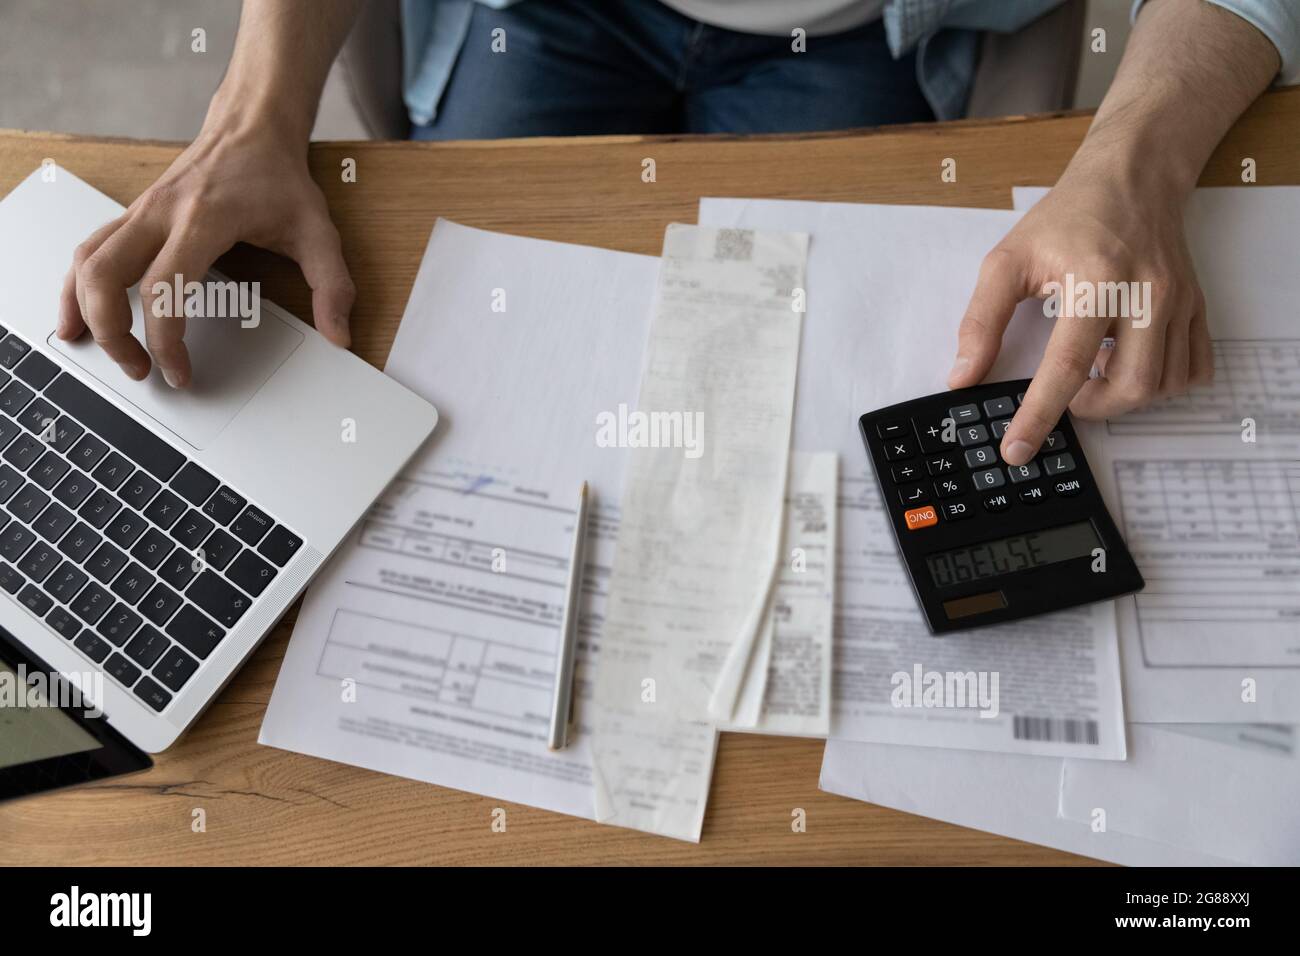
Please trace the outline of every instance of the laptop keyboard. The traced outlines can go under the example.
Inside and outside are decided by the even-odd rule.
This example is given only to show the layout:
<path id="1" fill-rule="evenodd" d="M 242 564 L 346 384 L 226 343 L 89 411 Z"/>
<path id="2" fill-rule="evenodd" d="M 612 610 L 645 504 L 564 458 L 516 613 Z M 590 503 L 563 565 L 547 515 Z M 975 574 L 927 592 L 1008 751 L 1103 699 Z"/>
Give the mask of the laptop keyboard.
<path id="1" fill-rule="evenodd" d="M 0 509 L 0 588 L 153 710 L 161 713 L 296 553 L 302 539 L 40 353 L 0 325 Z"/>

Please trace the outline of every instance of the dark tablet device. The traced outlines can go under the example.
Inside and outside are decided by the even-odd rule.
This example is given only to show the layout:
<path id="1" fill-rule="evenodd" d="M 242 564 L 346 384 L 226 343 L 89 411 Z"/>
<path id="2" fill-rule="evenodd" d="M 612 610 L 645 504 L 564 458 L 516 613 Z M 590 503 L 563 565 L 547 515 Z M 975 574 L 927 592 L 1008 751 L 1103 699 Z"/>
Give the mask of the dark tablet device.
<path id="1" fill-rule="evenodd" d="M 146 769 L 152 766 L 151 758 L 110 727 L 92 699 L 83 696 L 79 688 L 32 655 L 5 630 L 0 627 L 0 801 Z M 94 678 L 88 670 L 86 686 L 93 691 Z"/>
<path id="2" fill-rule="evenodd" d="M 1103 501 L 1067 412 L 1034 458 L 1025 465 L 1010 466 L 999 457 L 1000 441 L 1030 382 L 1023 380 L 982 385 L 920 398 L 862 415 L 859 423 L 898 546 L 929 629 L 936 634 L 1016 619 L 1112 598 L 1142 589 L 1145 584 Z"/>

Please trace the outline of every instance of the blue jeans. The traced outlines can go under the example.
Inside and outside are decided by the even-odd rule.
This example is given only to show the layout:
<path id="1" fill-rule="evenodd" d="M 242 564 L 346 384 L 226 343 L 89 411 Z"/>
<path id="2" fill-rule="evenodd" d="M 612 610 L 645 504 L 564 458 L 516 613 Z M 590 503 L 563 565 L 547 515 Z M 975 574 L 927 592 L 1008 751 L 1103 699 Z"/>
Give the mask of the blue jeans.
<path id="1" fill-rule="evenodd" d="M 806 52 L 792 52 L 792 37 L 744 34 L 699 23 L 654 0 L 532 0 L 501 10 L 476 4 L 466 38 L 433 123 L 412 128 L 412 139 L 431 140 L 634 133 L 754 133 L 815 131 L 932 120 L 933 115 L 917 81 L 915 55 L 892 59 L 880 21 L 834 35 L 807 37 Z M 506 52 L 493 52 L 493 30 L 505 29 Z"/>

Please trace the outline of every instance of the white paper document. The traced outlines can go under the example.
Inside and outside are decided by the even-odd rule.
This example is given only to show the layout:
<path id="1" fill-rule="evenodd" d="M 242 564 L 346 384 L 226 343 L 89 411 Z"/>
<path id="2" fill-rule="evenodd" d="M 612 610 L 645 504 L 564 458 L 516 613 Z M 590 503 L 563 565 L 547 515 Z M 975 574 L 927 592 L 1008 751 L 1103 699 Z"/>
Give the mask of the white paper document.
<path id="1" fill-rule="evenodd" d="M 824 737 L 829 733 L 834 604 L 837 473 L 837 457 L 834 453 L 792 453 L 787 497 L 781 569 L 761 635 L 762 641 L 752 657 L 735 720 L 719 729 L 786 735 Z"/>
<path id="2" fill-rule="evenodd" d="M 440 222 L 434 230 L 386 371 L 441 408 L 440 429 L 381 499 L 307 594 L 261 731 L 263 743 L 587 818 L 597 815 L 589 727 L 590 665 L 599 645 L 608 579 L 617 533 L 626 451 L 596 444 L 598 415 L 635 402 L 657 259 L 501 235 Z M 690 725 L 671 735 L 644 735 L 624 743 L 605 767 L 607 788 L 629 807 L 615 823 L 697 841 L 710 781 L 716 734 L 707 725 Z M 546 739 L 577 492 L 583 479 L 593 488 L 577 658 L 577 724 L 565 752 L 548 753 Z M 365 454 L 365 434 L 357 434 L 357 454 Z M 658 773 L 665 764 L 676 768 L 670 780 Z"/>
<path id="3" fill-rule="evenodd" d="M 963 826 L 1130 866 L 1216 866 L 1233 862 L 1193 848 L 1198 844 L 1177 846 L 1116 831 L 1097 835 L 1088 823 L 1060 817 L 1058 807 L 1064 760 L 1015 754 L 908 747 L 830 740 L 825 749 L 820 786 L 828 792 Z M 1110 761 L 1069 761 L 1080 766 L 1122 769 L 1126 764 Z"/>
<path id="4" fill-rule="evenodd" d="M 1295 230 L 1300 222 L 1300 187 L 1201 188 L 1192 195 L 1186 214 L 1187 238 L 1205 296 L 1215 356 L 1215 382 L 1104 424 L 1102 440 L 1089 447 L 1090 461 L 1120 529 L 1147 583 L 1143 593 L 1117 601 L 1129 720 L 1145 722 L 1300 722 L 1300 329 L 1295 302 L 1300 301 L 1300 274 L 1295 269 Z M 1017 207 L 1031 206 L 1046 190 L 1016 188 Z"/>
<path id="5" fill-rule="evenodd" d="M 807 302 L 795 410 L 793 449 L 838 451 L 840 470 L 832 736 L 868 741 L 1117 759 L 1124 756 L 1123 711 L 1113 604 L 1105 603 L 941 638 L 928 634 L 879 500 L 880 495 L 857 425 L 859 415 L 886 405 L 942 391 L 955 354 L 957 328 L 973 290 L 981 260 L 1020 216 L 1009 211 L 707 198 L 700 203 L 700 222 L 718 226 L 807 232 L 810 237 Z M 1025 303 L 1016 313 L 990 381 L 1031 376 L 1052 327 L 1035 303 Z M 897 706 L 899 688 L 930 680 L 930 675 L 974 676 L 991 693 L 996 678 L 996 706 L 930 707 L 917 689 L 904 706 Z"/>
<path id="6" fill-rule="evenodd" d="M 636 414 L 649 424 L 644 435 L 627 434 L 628 474 L 622 501 L 623 516 L 610 586 L 595 693 L 601 705 L 646 716 L 667 715 L 676 720 L 731 720 L 765 615 L 781 542 L 801 316 L 796 298 L 803 290 L 808 238 L 802 234 L 704 228 L 673 223 L 666 231 Z"/>
<path id="7" fill-rule="evenodd" d="M 1065 760 L 1059 809 L 1064 820 L 1085 823 L 1100 854 L 1114 838 L 1138 837 L 1177 847 L 1191 847 L 1241 863 L 1274 866 L 1300 866 L 1300 739 L 1295 725 L 1215 724 L 1150 724 L 1133 726 L 1129 761 L 1115 764 Z"/>

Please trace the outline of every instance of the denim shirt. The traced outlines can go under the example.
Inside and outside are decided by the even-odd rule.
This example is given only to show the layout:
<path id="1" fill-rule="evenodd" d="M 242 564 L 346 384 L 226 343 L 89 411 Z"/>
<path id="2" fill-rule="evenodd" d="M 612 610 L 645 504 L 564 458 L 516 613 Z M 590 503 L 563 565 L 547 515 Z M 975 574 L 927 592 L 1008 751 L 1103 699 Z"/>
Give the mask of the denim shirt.
<path id="1" fill-rule="evenodd" d="M 977 63 L 980 32 L 1016 32 L 1064 0 L 887 0 L 882 17 L 890 50 L 896 58 L 916 48 L 918 82 L 938 119 L 954 119 L 963 115 Z M 523 0 L 402 0 L 404 59 L 404 98 L 412 123 L 426 124 L 432 121 L 468 31 L 474 2 L 500 9 Z M 1281 80 L 1293 83 L 1300 79 L 1300 17 L 1295 0 L 1209 0 L 1249 21 L 1273 42 L 1282 58 Z M 1131 13 L 1135 19 L 1144 0 L 1135 0 Z"/>

